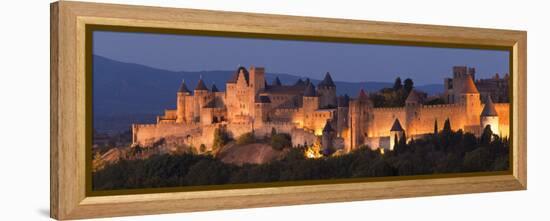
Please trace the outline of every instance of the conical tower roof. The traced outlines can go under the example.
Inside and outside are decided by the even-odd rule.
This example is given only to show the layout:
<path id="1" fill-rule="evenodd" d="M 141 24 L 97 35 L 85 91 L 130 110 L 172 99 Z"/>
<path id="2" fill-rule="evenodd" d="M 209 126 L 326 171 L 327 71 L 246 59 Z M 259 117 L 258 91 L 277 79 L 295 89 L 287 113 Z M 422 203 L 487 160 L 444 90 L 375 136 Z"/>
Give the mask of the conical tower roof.
<path id="1" fill-rule="evenodd" d="M 187 87 L 184 80 L 182 80 L 182 82 L 178 90 L 178 92 L 183 93 L 189 93 L 191 92 Z"/>
<path id="2" fill-rule="evenodd" d="M 391 131 L 404 131 L 398 119 L 396 118 L 390 130 Z"/>
<path id="3" fill-rule="evenodd" d="M 316 96 L 315 86 L 313 84 L 309 83 L 309 85 L 308 83 L 304 92 L 304 96 L 308 97 L 312 97 Z"/>
<path id="4" fill-rule="evenodd" d="M 274 80 L 272 84 L 272 85 L 277 86 L 281 86 L 282 84 L 279 78 L 278 79 L 278 75 Z"/>
<path id="5" fill-rule="evenodd" d="M 299 78 L 295 84 L 297 86 L 301 86 L 305 85 L 305 83 L 300 77 L 300 80 Z"/>
<path id="6" fill-rule="evenodd" d="M 201 77 L 198 82 L 197 86 L 196 86 L 195 90 L 200 91 L 204 91 L 204 90 L 208 91 L 208 89 L 205 84 Z"/>
<path id="7" fill-rule="evenodd" d="M 333 81 L 329 72 L 327 72 L 324 78 L 318 85 L 320 87 L 324 86 L 329 87 L 334 87 L 336 86 Z"/>
<path id="8" fill-rule="evenodd" d="M 481 116 L 498 116 L 498 114 L 490 96 L 489 96 L 487 101 L 481 114 Z"/>
<path id="9" fill-rule="evenodd" d="M 464 81 L 463 88 L 462 86 L 461 93 L 468 94 L 474 94 L 479 93 L 476 86 L 475 85 L 473 81 L 471 76 L 470 75 L 466 75 L 466 79 Z"/>
<path id="10" fill-rule="evenodd" d="M 214 83 L 213 85 L 212 83 L 211 91 L 214 92 L 219 92 L 219 90 Z"/>
<path id="11" fill-rule="evenodd" d="M 323 129 L 323 134 L 326 133 L 328 133 L 334 131 L 334 130 L 331 125 L 330 123 L 331 122 L 327 120 L 327 121 Z"/>

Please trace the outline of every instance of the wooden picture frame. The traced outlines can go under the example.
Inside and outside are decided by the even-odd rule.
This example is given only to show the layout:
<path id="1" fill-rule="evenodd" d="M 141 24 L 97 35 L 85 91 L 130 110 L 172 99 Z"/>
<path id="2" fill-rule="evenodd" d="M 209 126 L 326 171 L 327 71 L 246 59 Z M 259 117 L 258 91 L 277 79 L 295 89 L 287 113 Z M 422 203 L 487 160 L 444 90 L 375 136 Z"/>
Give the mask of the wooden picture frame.
<path id="1" fill-rule="evenodd" d="M 527 142 L 526 123 L 527 85 L 526 67 L 527 33 L 523 31 L 457 27 L 336 19 L 229 12 L 74 2 L 62 2 L 51 3 L 51 141 L 50 145 L 51 179 L 51 217 L 58 219 L 70 219 L 167 213 L 239 208 L 394 198 L 501 191 L 522 190 L 527 189 Z M 90 115 L 86 107 L 90 105 L 85 95 L 92 89 L 86 86 L 88 81 L 85 66 L 86 37 L 85 25 L 100 25 L 161 28 L 165 29 L 209 31 L 280 36 L 312 37 L 346 39 L 368 39 L 373 42 L 394 41 L 415 45 L 445 44 L 458 46 L 495 47 L 506 47 L 511 51 L 512 100 L 511 111 L 511 139 L 512 145 L 511 168 L 510 172 L 480 176 L 436 177 L 427 176 L 416 179 L 398 181 L 381 179 L 365 182 L 249 188 L 217 190 L 118 195 L 112 196 L 89 196 L 86 189 L 86 180 L 91 178 L 86 174 L 86 144 L 90 139 L 86 132 L 86 118 Z"/>

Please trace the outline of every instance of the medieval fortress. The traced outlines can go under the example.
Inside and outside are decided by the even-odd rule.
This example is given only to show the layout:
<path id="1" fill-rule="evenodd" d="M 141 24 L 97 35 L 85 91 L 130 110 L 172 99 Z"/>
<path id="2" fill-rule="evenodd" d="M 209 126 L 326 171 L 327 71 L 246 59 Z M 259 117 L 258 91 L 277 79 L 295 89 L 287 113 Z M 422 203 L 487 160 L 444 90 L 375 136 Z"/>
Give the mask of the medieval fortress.
<path id="1" fill-rule="evenodd" d="M 475 80 L 475 69 L 462 66 L 453 67 L 453 77 L 444 79 L 445 92 L 439 96 L 448 104 L 425 105 L 425 96 L 414 90 L 410 92 L 403 107 L 387 108 L 374 108 L 368 93 L 363 90 L 359 91 L 357 97 L 337 96 L 336 87 L 329 73 L 316 86 L 308 80 L 299 80 L 293 85 L 283 85 L 278 78 L 271 84 L 266 83 L 264 67 L 252 67 L 248 69 L 240 67 L 226 84 L 226 91 L 219 91 L 215 84 L 208 88 L 201 78 L 192 92 L 183 81 L 177 93 L 177 109 L 165 111 L 164 115 L 158 116 L 156 124 L 132 124 L 134 145 L 148 146 L 162 139 L 177 145 L 185 145 L 196 148 L 204 144 L 208 150 L 212 147 L 215 129 L 220 128 L 227 132 L 230 137 L 236 138 L 242 134 L 251 132 L 257 137 L 268 136 L 274 128 L 278 133 L 287 133 L 291 135 L 293 146 L 309 145 L 320 139 L 323 147 L 348 152 L 363 145 L 369 145 L 372 149 L 382 148 L 392 150 L 395 136 L 401 137 L 404 132 L 409 139 L 433 133 L 435 124 L 441 129 L 445 120 L 449 119 L 453 130 L 461 129 L 479 136 L 486 125 L 490 125 L 493 132 L 506 138 L 509 133 L 509 122 L 508 75 L 501 77 L 497 74 L 489 79 Z"/>

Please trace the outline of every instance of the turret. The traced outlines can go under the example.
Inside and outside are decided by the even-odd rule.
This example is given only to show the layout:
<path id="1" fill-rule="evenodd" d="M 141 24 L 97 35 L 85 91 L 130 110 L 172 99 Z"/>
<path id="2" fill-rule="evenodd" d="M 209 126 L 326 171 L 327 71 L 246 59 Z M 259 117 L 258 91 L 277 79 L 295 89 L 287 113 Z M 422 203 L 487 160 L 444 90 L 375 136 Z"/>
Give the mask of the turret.
<path id="1" fill-rule="evenodd" d="M 250 86 L 254 89 L 254 93 L 257 94 L 259 90 L 264 89 L 265 87 L 265 71 L 263 67 L 257 67 L 251 66 L 250 69 L 249 73 L 250 79 L 250 83 L 249 81 Z"/>
<path id="2" fill-rule="evenodd" d="M 372 118 L 372 113 L 371 109 L 372 107 L 372 103 L 369 97 L 365 91 L 362 88 L 357 98 L 349 102 L 349 125 L 350 131 L 349 135 L 350 137 L 350 141 L 349 145 L 346 145 L 347 151 L 353 150 L 354 149 L 365 143 L 365 140 L 370 130 L 369 129 Z"/>
<path id="3" fill-rule="evenodd" d="M 336 121 L 337 119 L 336 125 L 336 129 L 337 137 L 343 137 L 343 133 L 346 128 L 348 128 L 349 105 L 350 99 L 348 95 L 347 94 L 343 96 L 339 96 L 337 99 L 337 116 Z"/>
<path id="4" fill-rule="evenodd" d="M 413 89 L 411 91 L 407 97 L 405 101 L 405 105 L 408 106 L 412 106 L 421 105 L 423 101 L 423 97 L 421 96 L 419 92 Z"/>
<path id="5" fill-rule="evenodd" d="M 303 97 L 303 103 L 304 123 L 304 127 L 314 130 L 314 113 L 318 108 L 319 110 L 319 98 L 317 95 L 315 88 L 313 84 L 310 83 L 306 86 Z"/>
<path id="6" fill-rule="evenodd" d="M 216 93 L 214 92 L 219 92 L 219 90 L 213 82 L 211 89 L 211 92 Z"/>
<path id="7" fill-rule="evenodd" d="M 255 118 L 255 123 L 261 123 L 270 121 L 269 116 L 269 112 L 271 105 L 271 99 L 267 96 L 265 95 L 261 95 L 256 97 L 255 106 L 256 115 L 255 113 L 256 120 Z"/>
<path id="8" fill-rule="evenodd" d="M 488 125 L 490 126 L 491 130 L 494 134 L 500 135 L 499 126 L 499 119 L 498 114 L 490 96 L 489 95 L 487 102 L 484 107 L 482 113 L 481 111 L 480 122 L 481 130 L 482 130 Z"/>
<path id="9" fill-rule="evenodd" d="M 419 128 L 416 126 L 422 122 L 417 122 L 418 117 L 421 113 L 420 112 L 423 101 L 423 96 L 417 91 L 413 89 L 409 94 L 406 99 L 405 102 L 405 112 L 406 116 L 405 121 L 405 129 L 411 133 L 417 133 L 416 129 Z"/>
<path id="10" fill-rule="evenodd" d="M 472 79 L 471 75 L 466 75 L 463 83 L 463 87 L 461 88 L 459 96 L 460 96 L 459 101 L 460 104 L 463 105 L 464 111 L 465 116 L 466 114 L 466 120 L 465 125 L 470 126 L 478 125 L 480 121 L 480 117 L 479 113 L 481 112 L 481 104 L 480 95 Z M 474 132 L 473 130 L 468 132 Z"/>
<path id="11" fill-rule="evenodd" d="M 321 144 L 322 153 L 325 155 L 329 155 L 334 151 L 333 148 L 333 139 L 335 135 L 335 131 L 331 125 L 330 119 L 329 121 L 328 119 L 322 131 Z"/>
<path id="12" fill-rule="evenodd" d="M 181 123 L 185 122 L 186 101 L 186 96 L 190 95 L 191 93 L 187 87 L 184 80 L 182 80 L 182 82 L 178 90 L 177 95 L 177 102 L 176 119 L 176 123 Z"/>
<path id="13" fill-rule="evenodd" d="M 320 98 L 320 107 L 323 108 L 332 108 L 336 107 L 336 86 L 333 81 L 329 72 L 328 71 L 325 75 L 324 79 L 318 84 L 318 91 Z"/>
<path id="14" fill-rule="evenodd" d="M 194 109 L 193 111 L 194 115 L 194 119 L 192 119 L 196 122 L 200 122 L 200 114 L 203 106 L 206 104 L 209 91 L 204 82 L 201 76 L 194 90 Z"/>
<path id="15" fill-rule="evenodd" d="M 390 144 L 389 149 L 393 151 L 397 141 L 397 143 L 401 141 L 401 140 L 404 136 L 405 131 L 403 129 L 398 119 L 396 118 L 390 130 Z"/>

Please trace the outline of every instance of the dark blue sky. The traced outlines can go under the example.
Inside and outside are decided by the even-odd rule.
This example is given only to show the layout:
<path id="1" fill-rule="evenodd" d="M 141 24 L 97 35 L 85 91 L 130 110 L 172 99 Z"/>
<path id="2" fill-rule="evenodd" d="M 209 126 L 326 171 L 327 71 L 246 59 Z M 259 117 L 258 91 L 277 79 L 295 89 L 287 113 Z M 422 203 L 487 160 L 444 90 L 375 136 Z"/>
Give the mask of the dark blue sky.
<path id="1" fill-rule="evenodd" d="M 321 79 L 327 71 L 331 73 L 334 80 L 351 82 L 366 81 L 373 81 L 392 82 L 398 76 L 403 78 L 411 77 L 417 85 L 430 84 L 442 84 L 443 78 L 451 75 L 452 65 L 465 65 L 477 68 L 476 78 L 486 78 L 497 73 L 508 73 L 509 63 L 507 51 L 472 49 L 462 49 L 364 44 L 336 43 L 282 40 L 195 36 L 160 34 L 112 32 L 96 31 L 93 36 L 94 54 L 120 61 L 136 63 L 166 70 L 179 71 L 235 70 L 240 65 L 248 67 L 252 65 L 266 67 L 266 72 L 275 73 L 284 73 L 317 79 Z"/>

